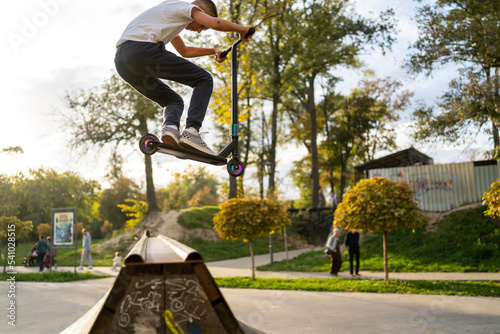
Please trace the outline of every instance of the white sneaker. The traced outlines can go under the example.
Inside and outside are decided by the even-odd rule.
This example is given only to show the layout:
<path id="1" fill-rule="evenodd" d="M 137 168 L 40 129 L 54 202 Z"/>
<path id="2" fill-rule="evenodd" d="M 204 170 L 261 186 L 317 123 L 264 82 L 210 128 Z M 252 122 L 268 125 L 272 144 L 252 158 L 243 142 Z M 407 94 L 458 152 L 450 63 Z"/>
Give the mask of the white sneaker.
<path id="1" fill-rule="evenodd" d="M 76 268 L 79 270 L 83 270 L 83 267 L 79 266 L 81 267 Z"/>
<path id="2" fill-rule="evenodd" d="M 94 268 L 91 266 L 88 267 L 89 271 L 90 270 Z"/>
<path id="3" fill-rule="evenodd" d="M 209 147 L 204 141 L 201 137 L 199 133 L 198 134 L 194 134 L 188 130 L 184 130 L 181 135 L 180 140 L 180 146 L 193 149 L 212 155 L 216 155 Z"/>
<path id="4" fill-rule="evenodd" d="M 161 140 L 163 143 L 175 146 L 180 146 L 179 141 L 180 137 L 180 133 L 178 129 L 170 127 L 171 126 L 164 126 L 162 132 L 161 136 Z"/>

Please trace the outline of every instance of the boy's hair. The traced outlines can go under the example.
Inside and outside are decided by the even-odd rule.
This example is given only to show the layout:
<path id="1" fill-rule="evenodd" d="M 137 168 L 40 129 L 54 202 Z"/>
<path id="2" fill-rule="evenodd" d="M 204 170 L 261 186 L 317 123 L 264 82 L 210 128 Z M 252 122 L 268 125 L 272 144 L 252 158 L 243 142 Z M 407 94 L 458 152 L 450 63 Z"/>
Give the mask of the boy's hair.
<path id="1" fill-rule="evenodd" d="M 117 252 L 116 251 L 115 256 L 120 256 L 120 254 L 121 253 Z"/>
<path id="2" fill-rule="evenodd" d="M 212 0 L 197 0 L 193 1 L 196 3 L 200 3 L 202 5 L 206 7 L 206 8 L 205 12 L 209 12 L 214 15 L 212 16 L 217 18 L 218 16 L 217 8 L 215 4 Z"/>

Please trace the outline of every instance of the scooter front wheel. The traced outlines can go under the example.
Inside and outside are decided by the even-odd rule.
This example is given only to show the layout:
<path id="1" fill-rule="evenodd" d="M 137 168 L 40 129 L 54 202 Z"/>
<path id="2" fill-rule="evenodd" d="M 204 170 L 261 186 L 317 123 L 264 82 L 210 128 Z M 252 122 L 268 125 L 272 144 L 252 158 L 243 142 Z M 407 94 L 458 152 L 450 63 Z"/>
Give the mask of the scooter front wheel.
<path id="1" fill-rule="evenodd" d="M 227 169 L 228 173 L 232 176 L 237 177 L 243 174 L 244 168 L 244 166 L 242 162 L 237 159 L 232 159 L 228 162 L 227 167 Z"/>
<path id="2" fill-rule="evenodd" d="M 159 140 L 156 136 L 151 134 L 147 134 L 147 135 L 142 136 L 139 142 L 139 147 L 142 153 L 149 155 L 151 155 L 155 153 L 158 149 L 152 145 L 154 141 L 155 142 L 159 142 Z"/>

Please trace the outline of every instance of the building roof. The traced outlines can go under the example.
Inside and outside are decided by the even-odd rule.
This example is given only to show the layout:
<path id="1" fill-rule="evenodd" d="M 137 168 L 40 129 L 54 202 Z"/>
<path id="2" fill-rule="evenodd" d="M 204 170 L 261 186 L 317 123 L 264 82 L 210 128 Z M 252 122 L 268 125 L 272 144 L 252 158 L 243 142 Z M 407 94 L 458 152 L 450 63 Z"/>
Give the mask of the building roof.
<path id="1" fill-rule="evenodd" d="M 392 154 L 358 165 L 354 167 L 358 172 L 364 172 L 368 170 L 382 168 L 401 167 L 417 165 L 429 165 L 433 164 L 433 159 L 426 155 L 420 152 L 412 147 Z"/>

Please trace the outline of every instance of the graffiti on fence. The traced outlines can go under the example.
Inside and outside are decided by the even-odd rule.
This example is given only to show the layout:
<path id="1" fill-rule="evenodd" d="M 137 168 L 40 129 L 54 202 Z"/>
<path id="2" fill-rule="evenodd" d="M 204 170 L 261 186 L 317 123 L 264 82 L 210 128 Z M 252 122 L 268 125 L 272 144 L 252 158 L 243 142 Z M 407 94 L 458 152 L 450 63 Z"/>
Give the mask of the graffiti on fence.
<path id="1" fill-rule="evenodd" d="M 447 173 L 437 173 L 431 176 L 426 177 L 422 177 L 412 178 L 411 176 L 405 179 L 403 172 L 399 170 L 399 172 L 388 175 L 389 178 L 395 181 L 403 182 L 409 185 L 410 189 L 414 192 L 415 196 L 422 196 L 434 191 L 453 191 L 453 183 L 454 185 L 453 177 Z M 379 173 L 375 173 L 372 177 L 380 177 L 383 176 Z"/>

